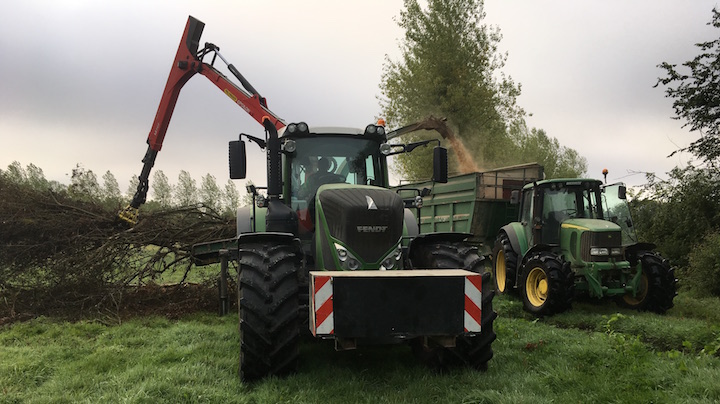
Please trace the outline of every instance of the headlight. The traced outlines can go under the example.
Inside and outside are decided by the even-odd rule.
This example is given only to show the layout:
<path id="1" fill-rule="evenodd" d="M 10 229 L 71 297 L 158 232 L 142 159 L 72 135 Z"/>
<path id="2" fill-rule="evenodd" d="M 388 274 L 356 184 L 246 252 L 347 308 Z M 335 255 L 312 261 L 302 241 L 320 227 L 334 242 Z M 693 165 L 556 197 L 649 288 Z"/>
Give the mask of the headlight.
<path id="1" fill-rule="evenodd" d="M 590 250 L 590 255 L 593 256 L 608 256 L 609 252 L 608 248 L 600 247 L 592 247 Z"/>
<path id="2" fill-rule="evenodd" d="M 391 145 L 387 144 L 388 143 L 384 143 L 380 145 L 380 151 L 382 154 L 387 156 L 391 151 L 392 148 Z"/>
<path id="3" fill-rule="evenodd" d="M 390 270 L 394 269 L 398 266 L 398 262 L 402 259 L 402 249 L 399 241 L 394 250 L 389 254 L 386 257 L 381 264 L 380 270 Z"/>
<path id="4" fill-rule="evenodd" d="M 614 256 L 617 256 L 622 255 L 622 249 L 620 248 L 613 248 L 610 250 L 610 254 Z"/>
<path id="5" fill-rule="evenodd" d="M 347 250 L 341 247 L 337 247 L 337 243 L 336 245 L 338 257 L 341 262 L 343 262 L 347 260 L 348 254 Z"/>
<path id="6" fill-rule="evenodd" d="M 381 265 L 380 270 L 390 270 L 394 269 L 395 265 L 395 261 L 393 257 L 388 257 L 383 261 Z"/>
<path id="7" fill-rule="evenodd" d="M 338 258 L 340 262 L 341 268 L 347 270 L 356 270 L 360 268 L 360 262 L 344 247 L 338 243 L 334 243 Z"/>
<path id="8" fill-rule="evenodd" d="M 282 147 L 283 151 L 287 152 L 288 153 L 294 153 L 296 149 L 296 143 L 293 139 L 288 139 L 283 143 Z"/>

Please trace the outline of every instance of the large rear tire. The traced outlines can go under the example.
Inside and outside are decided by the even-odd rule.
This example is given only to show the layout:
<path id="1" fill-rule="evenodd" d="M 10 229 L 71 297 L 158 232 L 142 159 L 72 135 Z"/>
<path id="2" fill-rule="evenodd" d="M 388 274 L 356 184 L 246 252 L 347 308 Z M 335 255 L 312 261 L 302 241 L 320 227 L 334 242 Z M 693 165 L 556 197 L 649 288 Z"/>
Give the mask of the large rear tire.
<path id="1" fill-rule="evenodd" d="M 649 311 L 662 314 L 674 306 L 673 299 L 677 295 L 676 288 L 677 280 L 674 275 L 674 271 L 667 260 L 663 258 L 655 252 L 638 252 L 638 261 L 642 267 L 642 272 L 640 286 L 636 294 L 628 293 L 617 300 L 619 304 L 626 307 L 641 311 Z"/>
<path id="2" fill-rule="evenodd" d="M 283 375 L 297 370 L 299 333 L 298 320 L 299 303 L 298 292 L 298 269 L 302 263 L 294 246 L 284 244 L 268 245 L 257 243 L 250 243 L 239 246 L 238 301 L 240 341 L 239 376 L 244 381 L 252 381 L 271 375 Z"/>
<path id="3" fill-rule="evenodd" d="M 520 287 L 525 310 L 537 316 L 553 315 L 570 309 L 574 293 L 574 279 L 573 274 L 568 264 L 562 262 L 554 253 L 543 251 L 532 254 L 522 268 L 522 278 Z"/>
<path id="4" fill-rule="evenodd" d="M 513 249 L 508 236 L 504 231 L 501 231 L 496 239 L 493 251 L 493 276 L 496 293 L 501 294 L 511 293 L 515 291 L 517 261 L 518 257 L 516 252 Z"/>
<path id="5" fill-rule="evenodd" d="M 480 370 L 486 370 L 488 361 L 493 357 L 492 343 L 496 338 L 493 326 L 497 313 L 493 311 L 492 302 L 495 292 L 491 290 L 490 273 L 485 273 L 482 277 L 482 285 L 481 330 L 480 334 L 472 336 L 459 336 L 456 340 L 456 346 L 448 348 L 437 345 L 428 344 L 423 339 L 416 339 L 412 341 L 411 346 L 415 355 L 428 365 L 441 370 L 460 365 L 468 366 Z M 422 247 L 422 251 L 413 263 L 419 268 L 438 269 L 464 269 L 479 274 L 484 267 L 483 260 L 477 253 L 477 248 L 463 242 L 449 242 L 445 243 L 433 243 Z"/>

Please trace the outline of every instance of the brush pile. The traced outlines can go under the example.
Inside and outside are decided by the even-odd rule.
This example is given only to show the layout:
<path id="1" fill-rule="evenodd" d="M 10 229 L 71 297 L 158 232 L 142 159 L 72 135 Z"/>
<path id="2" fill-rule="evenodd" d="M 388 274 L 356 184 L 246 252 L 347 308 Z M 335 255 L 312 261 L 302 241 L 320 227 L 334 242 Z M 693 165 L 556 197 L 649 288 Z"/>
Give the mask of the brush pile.
<path id="1" fill-rule="evenodd" d="M 190 252 L 193 244 L 232 237 L 234 233 L 234 221 L 202 206 L 194 206 L 158 211 L 143 212 L 140 222 L 132 228 L 117 219 L 118 203 L 111 204 L 73 198 L 66 192 L 40 190 L 10 181 L 0 176 L 0 324 L 3 317 L 18 315 L 19 306 L 38 309 L 48 306 L 80 306 L 93 305 L 120 289 L 152 282 L 162 274 L 174 271 L 184 271 L 183 280 L 191 267 Z"/>

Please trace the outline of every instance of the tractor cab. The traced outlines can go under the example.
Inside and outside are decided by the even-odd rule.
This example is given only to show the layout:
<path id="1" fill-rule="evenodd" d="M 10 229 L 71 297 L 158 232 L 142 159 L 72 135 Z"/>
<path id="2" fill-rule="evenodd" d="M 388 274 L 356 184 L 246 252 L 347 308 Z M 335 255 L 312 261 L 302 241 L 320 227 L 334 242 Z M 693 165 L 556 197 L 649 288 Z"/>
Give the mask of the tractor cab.
<path id="1" fill-rule="evenodd" d="M 318 127 L 304 132 L 290 133 L 286 130 L 281 136 L 287 151 L 289 144 L 292 151 L 283 154 L 283 173 L 284 183 L 283 192 L 292 209 L 297 213 L 299 221 L 298 234 L 302 235 L 315 229 L 315 199 L 321 186 L 333 184 L 367 185 L 387 188 L 388 177 L 385 156 L 380 153 L 380 145 L 384 142 L 384 138 L 376 133 L 366 133 L 357 129 L 324 127 Z"/>
<path id="2" fill-rule="evenodd" d="M 310 127 L 303 122 L 290 124 L 274 132 L 265 140 L 245 134 L 241 134 L 268 151 L 268 198 L 255 195 L 253 207 L 240 207 L 237 218 L 239 235 L 260 232 L 280 232 L 297 237 L 301 242 L 307 261 L 317 269 L 359 270 L 368 269 L 398 269 L 402 267 L 402 250 L 416 234 L 410 235 L 407 229 L 417 229 L 416 219 L 408 210 L 409 206 L 395 191 L 388 188 L 387 155 L 410 152 L 416 148 L 438 140 L 429 140 L 408 144 L 388 144 L 384 126 L 371 124 L 364 129 L 325 127 Z M 244 140 L 230 142 L 231 178 L 246 178 L 246 161 Z M 434 181 L 447 182 L 447 149 L 437 146 L 433 155 Z"/>
<path id="3" fill-rule="evenodd" d="M 526 236 L 531 245 L 537 244 L 556 245 L 561 243 L 561 230 L 563 223 L 571 224 L 574 219 L 603 219 L 603 213 L 600 202 L 601 198 L 600 181 L 583 179 L 560 179 L 540 181 L 534 184 L 528 184 L 523 190 L 520 213 L 520 220 L 525 230 Z"/>

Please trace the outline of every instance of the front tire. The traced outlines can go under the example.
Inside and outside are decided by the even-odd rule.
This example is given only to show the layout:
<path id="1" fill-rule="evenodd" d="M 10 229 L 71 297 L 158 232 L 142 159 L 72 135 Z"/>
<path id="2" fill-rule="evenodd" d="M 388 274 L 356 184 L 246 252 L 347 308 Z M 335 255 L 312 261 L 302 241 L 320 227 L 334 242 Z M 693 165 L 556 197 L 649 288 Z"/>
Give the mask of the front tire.
<path id="1" fill-rule="evenodd" d="M 521 288 L 523 301 L 525 310 L 537 316 L 553 315 L 568 310 L 571 306 L 574 290 L 574 280 L 572 272 L 567 264 L 563 263 L 556 255 L 549 252 L 537 252 L 532 254 L 523 266 Z"/>
<path id="2" fill-rule="evenodd" d="M 499 294 L 505 294 L 514 291 L 516 282 L 517 254 L 513 249 L 507 234 L 503 230 L 497 237 L 493 251 L 493 277 L 495 285 L 495 291 Z"/>
<path id="3" fill-rule="evenodd" d="M 296 371 L 298 361 L 299 323 L 298 315 L 299 305 L 297 272 L 301 264 L 301 260 L 294 246 L 283 244 L 269 245 L 257 243 L 250 243 L 239 246 L 238 302 L 240 341 L 239 376 L 244 381 L 252 381 L 271 375 L 283 375 Z"/>
<path id="4" fill-rule="evenodd" d="M 482 276 L 482 284 L 481 331 L 478 335 L 457 337 L 455 347 L 448 348 L 436 345 L 428 345 L 421 339 L 412 340 L 411 346 L 415 355 L 429 366 L 442 370 L 458 365 L 464 365 L 483 371 L 487 369 L 487 363 L 493 356 L 492 343 L 496 338 L 493 326 L 497 313 L 493 311 L 492 302 L 495 293 L 491 289 L 490 274 L 485 272 Z M 477 248 L 463 242 L 446 243 L 432 243 L 422 247 L 422 251 L 414 261 L 416 268 L 441 269 L 464 269 L 479 274 L 484 267 L 483 260 L 477 253 Z"/>
<path id="5" fill-rule="evenodd" d="M 674 271 L 670 266 L 668 261 L 657 254 L 653 252 L 639 252 L 638 257 L 639 264 L 643 267 L 639 289 L 635 295 L 628 293 L 624 295 L 619 299 L 619 303 L 623 306 L 640 311 L 649 311 L 662 314 L 674 306 L 673 299 L 677 295 L 676 288 L 677 280 L 674 275 Z"/>

